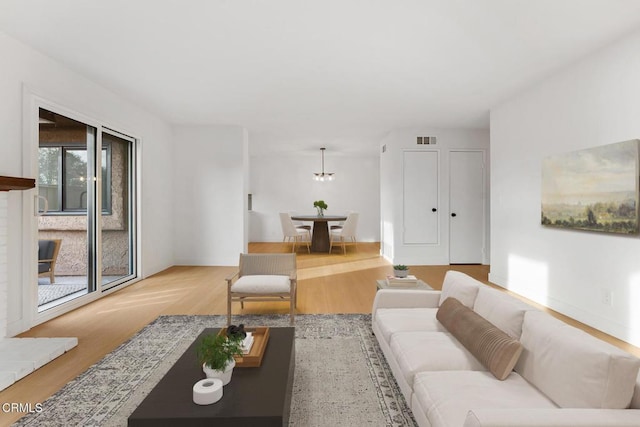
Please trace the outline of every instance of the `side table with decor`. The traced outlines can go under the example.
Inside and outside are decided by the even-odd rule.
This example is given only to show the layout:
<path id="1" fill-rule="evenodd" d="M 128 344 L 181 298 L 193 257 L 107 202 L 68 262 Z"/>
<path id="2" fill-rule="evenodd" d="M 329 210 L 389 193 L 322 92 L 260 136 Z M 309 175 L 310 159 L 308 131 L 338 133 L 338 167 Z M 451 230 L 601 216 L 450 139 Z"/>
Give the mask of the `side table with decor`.
<path id="1" fill-rule="evenodd" d="M 412 281 L 400 282 L 402 281 L 393 280 L 393 278 L 386 278 L 388 279 L 377 280 L 377 289 L 414 289 L 429 290 L 433 290 L 433 288 L 425 282 L 419 279 Z"/>

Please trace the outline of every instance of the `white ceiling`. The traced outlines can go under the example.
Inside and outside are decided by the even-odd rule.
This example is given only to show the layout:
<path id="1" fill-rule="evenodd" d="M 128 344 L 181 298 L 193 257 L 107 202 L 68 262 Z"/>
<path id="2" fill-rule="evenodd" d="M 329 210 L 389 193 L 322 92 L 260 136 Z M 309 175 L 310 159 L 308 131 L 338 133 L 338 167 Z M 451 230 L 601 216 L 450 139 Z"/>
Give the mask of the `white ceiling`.
<path id="1" fill-rule="evenodd" d="M 410 127 L 488 128 L 489 109 L 566 65 L 640 27 L 640 0 L 151 0 L 0 0 L 0 29 L 174 124 L 232 124 L 247 127 L 253 139 L 291 149 L 305 142 L 345 150 L 377 145 L 376 140 L 388 130 Z"/>

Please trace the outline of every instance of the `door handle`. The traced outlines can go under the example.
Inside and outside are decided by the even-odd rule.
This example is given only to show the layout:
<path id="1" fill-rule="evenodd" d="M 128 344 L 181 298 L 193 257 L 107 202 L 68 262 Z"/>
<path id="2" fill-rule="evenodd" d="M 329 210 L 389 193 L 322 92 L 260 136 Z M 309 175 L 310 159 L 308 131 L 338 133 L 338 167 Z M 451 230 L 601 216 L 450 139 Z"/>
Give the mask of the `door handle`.
<path id="1" fill-rule="evenodd" d="M 432 208 L 432 212 L 437 212 L 437 209 L 436 208 Z"/>
<path id="2" fill-rule="evenodd" d="M 451 213 L 452 218 L 453 217 L 456 217 L 458 215 L 455 213 Z"/>

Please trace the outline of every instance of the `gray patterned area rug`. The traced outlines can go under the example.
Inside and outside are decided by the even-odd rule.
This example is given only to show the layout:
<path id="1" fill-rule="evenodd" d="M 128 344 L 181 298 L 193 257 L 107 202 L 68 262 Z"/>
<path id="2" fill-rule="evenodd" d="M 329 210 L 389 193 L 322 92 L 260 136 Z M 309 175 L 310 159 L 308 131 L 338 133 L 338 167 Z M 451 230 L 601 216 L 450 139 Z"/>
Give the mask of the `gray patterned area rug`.
<path id="1" fill-rule="evenodd" d="M 296 361 L 290 421 L 290 426 L 390 426 L 417 426 L 372 333 L 370 315 L 297 315 L 296 320 Z M 226 321 L 226 316 L 161 316 L 43 403 L 43 411 L 24 416 L 14 426 L 127 426 L 127 418 L 205 327 L 222 327 Z M 272 315 L 233 316 L 234 324 L 243 323 L 248 326 L 288 326 L 288 316 Z"/>

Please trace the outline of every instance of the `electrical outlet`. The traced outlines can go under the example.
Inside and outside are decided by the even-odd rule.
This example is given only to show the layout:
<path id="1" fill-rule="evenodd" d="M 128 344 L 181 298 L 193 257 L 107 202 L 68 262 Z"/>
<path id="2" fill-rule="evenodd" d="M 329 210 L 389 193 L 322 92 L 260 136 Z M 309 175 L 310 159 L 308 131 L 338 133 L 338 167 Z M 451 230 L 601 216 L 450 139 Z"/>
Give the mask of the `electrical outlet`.
<path id="1" fill-rule="evenodd" d="M 605 305 L 609 306 L 613 306 L 613 295 L 612 291 L 607 289 L 603 289 L 602 296 L 602 303 Z"/>

